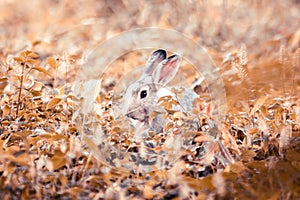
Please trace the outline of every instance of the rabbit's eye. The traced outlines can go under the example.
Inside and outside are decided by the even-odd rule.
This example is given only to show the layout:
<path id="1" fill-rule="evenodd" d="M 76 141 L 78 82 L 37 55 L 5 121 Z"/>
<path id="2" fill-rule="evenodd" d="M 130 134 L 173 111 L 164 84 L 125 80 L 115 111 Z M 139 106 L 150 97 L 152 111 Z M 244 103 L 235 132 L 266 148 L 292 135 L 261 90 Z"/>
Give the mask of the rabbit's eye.
<path id="1" fill-rule="evenodd" d="M 147 95 L 147 90 L 142 90 L 140 93 L 140 98 L 142 99 L 146 97 Z"/>

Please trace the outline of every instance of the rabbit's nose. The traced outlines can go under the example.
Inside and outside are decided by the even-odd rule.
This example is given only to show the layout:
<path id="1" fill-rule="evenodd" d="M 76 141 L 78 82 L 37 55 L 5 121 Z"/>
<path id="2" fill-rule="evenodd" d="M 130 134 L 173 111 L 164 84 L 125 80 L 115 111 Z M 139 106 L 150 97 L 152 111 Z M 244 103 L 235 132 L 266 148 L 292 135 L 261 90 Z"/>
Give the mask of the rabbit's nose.
<path id="1" fill-rule="evenodd" d="M 135 111 L 130 111 L 126 113 L 125 116 L 132 119 L 137 120 L 141 120 L 142 113 L 138 113 Z"/>
<path id="2" fill-rule="evenodd" d="M 130 118 L 135 119 L 134 114 L 131 112 L 129 112 L 125 114 L 125 116 Z"/>

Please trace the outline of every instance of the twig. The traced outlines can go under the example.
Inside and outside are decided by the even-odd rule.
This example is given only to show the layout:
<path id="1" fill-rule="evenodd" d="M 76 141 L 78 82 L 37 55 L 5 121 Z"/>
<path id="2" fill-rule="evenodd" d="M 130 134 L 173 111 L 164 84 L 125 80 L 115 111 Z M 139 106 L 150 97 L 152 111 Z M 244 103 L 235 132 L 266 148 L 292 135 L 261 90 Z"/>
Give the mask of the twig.
<path id="1" fill-rule="evenodd" d="M 20 84 L 18 98 L 18 102 L 16 114 L 16 119 L 18 116 L 19 108 L 20 106 L 21 96 L 23 85 L 24 71 L 25 66 L 25 62 L 23 62 L 21 63 L 22 67 L 22 70 Z"/>

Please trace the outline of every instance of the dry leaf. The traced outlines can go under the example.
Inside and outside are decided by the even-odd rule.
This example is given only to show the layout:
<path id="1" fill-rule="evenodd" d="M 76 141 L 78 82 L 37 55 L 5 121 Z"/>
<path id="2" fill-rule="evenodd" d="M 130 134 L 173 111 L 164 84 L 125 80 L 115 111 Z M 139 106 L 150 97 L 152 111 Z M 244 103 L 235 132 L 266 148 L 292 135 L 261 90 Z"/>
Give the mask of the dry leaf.
<path id="1" fill-rule="evenodd" d="M 241 150 L 241 155 L 240 157 L 242 161 L 244 161 L 248 162 L 253 160 L 253 159 L 256 155 L 256 154 L 253 150 L 249 150 L 243 149 L 245 150 Z"/>
<path id="2" fill-rule="evenodd" d="M 56 59 L 53 57 L 48 57 L 46 61 L 53 70 L 57 70 L 58 66 L 57 59 Z"/>
<path id="3" fill-rule="evenodd" d="M 56 98 L 51 99 L 48 104 L 47 103 L 46 110 L 47 110 L 51 109 L 57 106 L 58 104 L 59 106 L 59 104 L 62 100 L 62 98 L 54 97 Z"/>
<path id="4" fill-rule="evenodd" d="M 8 79 L 6 77 L 2 77 L 1 79 L 0 77 L 0 92 L 4 90 L 8 83 Z"/>
<path id="5" fill-rule="evenodd" d="M 36 70 L 45 74 L 51 77 L 53 77 L 53 76 L 50 72 L 45 69 L 41 67 L 32 67 L 32 69 Z"/>
<path id="6" fill-rule="evenodd" d="M 232 172 L 238 174 L 240 174 L 247 169 L 242 162 L 234 162 L 236 163 L 232 163 L 228 165 L 224 171 L 227 172 Z"/>
<path id="7" fill-rule="evenodd" d="M 56 150 L 54 153 L 54 155 L 50 158 L 47 159 L 47 165 L 46 165 L 49 171 L 53 171 L 58 169 L 64 166 L 67 162 L 67 160 L 64 153 L 63 154 L 60 150 Z"/>
<path id="8" fill-rule="evenodd" d="M 9 115 L 11 110 L 9 106 L 8 105 L 4 105 L 3 109 L 2 107 L 3 116 L 8 116 Z"/>

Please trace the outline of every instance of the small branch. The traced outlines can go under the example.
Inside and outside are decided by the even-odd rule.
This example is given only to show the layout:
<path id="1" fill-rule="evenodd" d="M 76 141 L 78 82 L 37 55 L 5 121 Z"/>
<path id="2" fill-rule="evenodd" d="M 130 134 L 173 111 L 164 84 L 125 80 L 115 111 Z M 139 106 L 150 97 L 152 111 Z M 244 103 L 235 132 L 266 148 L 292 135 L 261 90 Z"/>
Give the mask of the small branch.
<path id="1" fill-rule="evenodd" d="M 23 86 L 24 72 L 25 67 L 25 63 L 21 63 L 22 67 L 22 70 L 20 84 L 18 98 L 18 102 L 16 114 L 16 118 L 18 117 L 19 109 L 21 102 L 20 103 L 21 99 L 21 95 Z"/>

